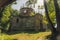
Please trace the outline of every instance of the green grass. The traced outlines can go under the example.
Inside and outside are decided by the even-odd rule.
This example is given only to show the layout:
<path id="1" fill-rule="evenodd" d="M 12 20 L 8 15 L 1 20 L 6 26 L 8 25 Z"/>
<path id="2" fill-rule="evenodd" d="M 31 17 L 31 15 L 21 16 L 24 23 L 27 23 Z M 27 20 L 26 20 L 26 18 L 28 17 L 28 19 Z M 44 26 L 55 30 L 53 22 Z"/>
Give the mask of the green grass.
<path id="1" fill-rule="evenodd" d="M 32 33 L 22 32 L 20 33 L 8 35 L 6 34 L 2 34 L 2 38 L 1 36 L 0 39 L 3 38 L 3 40 L 11 40 L 15 39 L 20 40 L 46 40 L 46 36 L 51 34 L 51 32 L 42 32 Z"/>
<path id="2" fill-rule="evenodd" d="M 12 38 L 20 40 L 39 40 L 37 39 L 45 40 L 47 35 L 50 35 L 52 33 L 50 32 L 44 32 L 32 33 L 28 33 L 24 32 L 26 33 L 23 32 L 22 33 L 14 34 L 15 35 L 10 35 Z"/>
<path id="3" fill-rule="evenodd" d="M 6 34 L 1 34 L 0 36 L 0 40 L 13 40 L 13 38 Z"/>

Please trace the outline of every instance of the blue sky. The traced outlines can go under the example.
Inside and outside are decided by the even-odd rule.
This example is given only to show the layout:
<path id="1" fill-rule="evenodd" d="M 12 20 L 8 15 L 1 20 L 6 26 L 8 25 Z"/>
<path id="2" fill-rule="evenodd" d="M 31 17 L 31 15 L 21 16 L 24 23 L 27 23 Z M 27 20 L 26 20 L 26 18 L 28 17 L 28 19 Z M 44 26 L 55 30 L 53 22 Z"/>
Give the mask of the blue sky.
<path id="1" fill-rule="evenodd" d="M 20 6 L 21 8 L 24 4 L 25 6 L 26 1 L 29 1 L 27 0 L 17 0 L 17 2 L 16 0 L 17 4 L 13 4 L 12 7 L 14 9 L 20 10 Z M 33 7 L 36 12 L 38 12 L 38 5 L 43 5 L 43 0 L 38 0 L 36 4 L 35 3 L 35 8 Z M 43 10 L 45 9 L 41 10 L 39 11 L 45 11 Z"/>

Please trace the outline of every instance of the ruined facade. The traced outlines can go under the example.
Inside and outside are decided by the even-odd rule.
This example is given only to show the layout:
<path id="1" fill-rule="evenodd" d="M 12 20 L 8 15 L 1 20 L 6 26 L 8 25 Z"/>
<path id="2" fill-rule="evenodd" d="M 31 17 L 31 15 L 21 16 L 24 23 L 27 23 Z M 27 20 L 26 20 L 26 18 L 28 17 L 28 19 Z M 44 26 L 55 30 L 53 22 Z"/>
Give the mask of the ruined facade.
<path id="1" fill-rule="evenodd" d="M 10 22 L 11 20 L 11 30 L 20 30 L 33 29 L 37 31 L 42 30 L 43 30 L 42 17 L 42 15 L 38 13 L 34 15 L 30 16 L 31 12 L 34 12 L 32 8 L 21 8 L 20 13 L 19 15 L 15 16 L 12 17 L 14 18 L 11 18 Z"/>

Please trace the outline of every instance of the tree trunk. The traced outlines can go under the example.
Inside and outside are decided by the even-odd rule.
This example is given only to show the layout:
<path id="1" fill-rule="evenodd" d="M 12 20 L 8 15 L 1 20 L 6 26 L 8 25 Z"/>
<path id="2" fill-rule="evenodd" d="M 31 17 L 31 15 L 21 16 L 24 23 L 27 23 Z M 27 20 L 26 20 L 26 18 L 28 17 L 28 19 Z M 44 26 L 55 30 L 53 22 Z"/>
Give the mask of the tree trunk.
<path id="1" fill-rule="evenodd" d="M 44 0 L 44 3 L 46 15 L 47 18 L 49 23 L 50 23 L 51 27 L 50 26 L 52 34 L 51 35 L 50 40 L 57 40 L 57 37 L 58 33 L 59 33 L 53 25 L 53 24 L 49 17 L 48 12 L 46 1 Z M 57 24 L 58 26 L 57 28 L 59 29 L 60 27 L 59 28 L 60 25 L 59 25 L 60 21 L 60 20 L 59 16 L 60 18 L 58 11 L 56 11 L 60 9 L 59 8 L 57 4 L 56 5 L 57 1 L 54 0 L 54 2 L 56 13 Z M 56 8 L 56 6 L 57 6 L 57 7 Z M 59 40 L 60 40 L 60 39 L 59 38 Z"/>
<path id="2" fill-rule="evenodd" d="M 46 17 L 51 27 L 50 28 L 53 34 L 54 33 L 56 32 L 56 28 L 54 28 L 53 24 L 49 17 L 47 6 L 46 1 L 44 0 L 45 11 L 46 13 Z"/>
<path id="3" fill-rule="evenodd" d="M 60 11 L 59 6 L 57 2 L 57 0 L 54 0 L 54 4 L 56 13 L 56 17 L 57 25 L 57 31 L 60 32 Z"/>
<path id="4" fill-rule="evenodd" d="M 60 10 L 57 0 L 54 0 L 54 3 L 56 15 L 57 27 L 57 29 L 56 40 L 60 40 Z"/>

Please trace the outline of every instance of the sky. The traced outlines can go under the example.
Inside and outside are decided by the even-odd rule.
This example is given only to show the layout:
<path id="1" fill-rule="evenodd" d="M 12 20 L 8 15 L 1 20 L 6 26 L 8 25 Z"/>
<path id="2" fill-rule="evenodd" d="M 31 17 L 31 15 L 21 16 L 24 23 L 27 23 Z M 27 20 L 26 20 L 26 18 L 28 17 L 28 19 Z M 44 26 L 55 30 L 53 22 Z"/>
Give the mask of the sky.
<path id="1" fill-rule="evenodd" d="M 20 10 L 20 9 L 24 4 L 25 6 L 26 1 L 29 1 L 27 0 L 17 0 L 17 2 L 16 0 L 17 4 L 13 4 L 12 7 L 14 9 Z M 43 0 L 38 0 L 36 4 L 35 5 L 35 9 L 33 6 L 33 8 L 37 13 L 38 11 L 38 5 L 43 5 Z M 44 9 L 40 10 L 40 11 L 44 12 Z"/>

